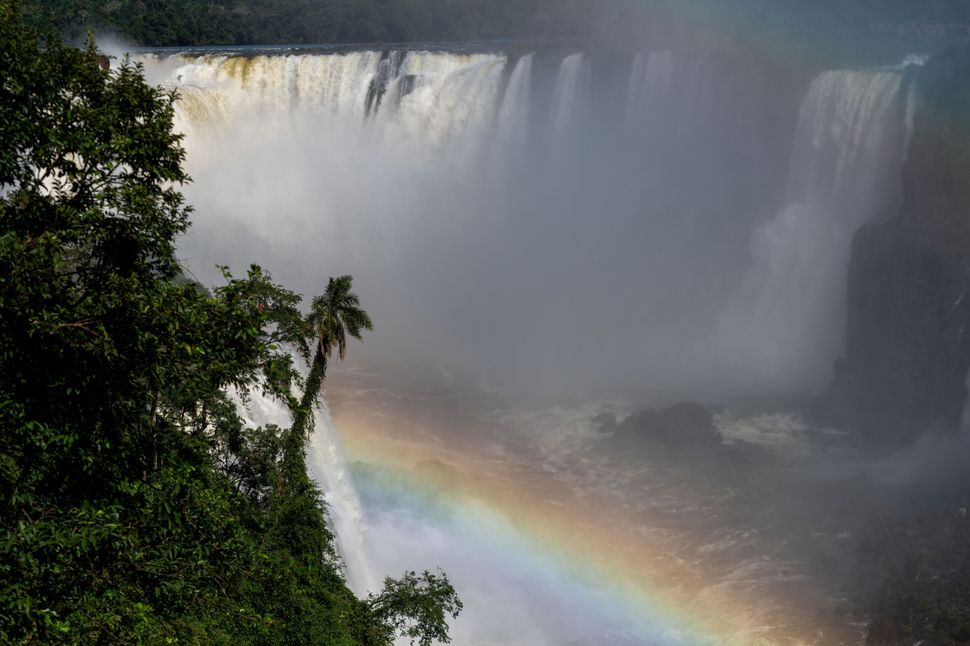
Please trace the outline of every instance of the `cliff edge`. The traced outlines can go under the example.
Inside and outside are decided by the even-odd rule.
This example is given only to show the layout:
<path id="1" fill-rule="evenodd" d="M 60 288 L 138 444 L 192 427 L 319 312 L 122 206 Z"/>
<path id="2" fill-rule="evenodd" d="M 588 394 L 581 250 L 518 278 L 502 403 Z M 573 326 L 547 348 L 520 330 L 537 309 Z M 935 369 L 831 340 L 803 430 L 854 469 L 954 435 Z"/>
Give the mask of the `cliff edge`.
<path id="1" fill-rule="evenodd" d="M 854 238 L 848 280 L 847 355 L 836 363 L 834 383 L 823 399 L 822 409 L 830 421 L 861 430 L 862 437 L 885 444 L 902 444 L 932 427 L 958 428 L 967 391 L 967 375 L 970 364 L 970 47 L 946 50 L 928 62 L 918 80 L 918 104 L 909 155 L 903 169 L 903 203 L 899 213 L 862 227 Z"/>

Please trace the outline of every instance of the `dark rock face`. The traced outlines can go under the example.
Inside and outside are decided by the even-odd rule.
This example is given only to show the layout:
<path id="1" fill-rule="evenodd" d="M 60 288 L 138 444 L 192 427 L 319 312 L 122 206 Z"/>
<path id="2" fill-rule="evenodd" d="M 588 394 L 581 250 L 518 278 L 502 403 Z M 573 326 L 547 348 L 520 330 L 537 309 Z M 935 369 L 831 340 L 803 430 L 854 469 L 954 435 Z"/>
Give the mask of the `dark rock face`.
<path id="1" fill-rule="evenodd" d="M 970 360 L 970 139 L 970 48 L 942 53 L 929 62 L 918 79 L 921 100 L 910 151 L 903 173 L 904 202 L 900 214 L 863 227 L 854 238 L 848 283 L 847 357 L 837 362 L 835 380 L 821 407 L 837 422 L 852 425 L 878 441 L 903 442 L 934 426 L 956 427 L 960 421 Z"/>
<path id="2" fill-rule="evenodd" d="M 624 445 L 651 442 L 669 448 L 683 448 L 713 446 L 721 444 L 722 440 L 721 434 L 715 429 L 712 412 L 699 404 L 681 403 L 671 407 L 662 409 L 649 409 L 632 414 L 618 424 L 612 415 L 601 415 L 596 420 L 603 432 L 612 432 L 616 441 Z"/>

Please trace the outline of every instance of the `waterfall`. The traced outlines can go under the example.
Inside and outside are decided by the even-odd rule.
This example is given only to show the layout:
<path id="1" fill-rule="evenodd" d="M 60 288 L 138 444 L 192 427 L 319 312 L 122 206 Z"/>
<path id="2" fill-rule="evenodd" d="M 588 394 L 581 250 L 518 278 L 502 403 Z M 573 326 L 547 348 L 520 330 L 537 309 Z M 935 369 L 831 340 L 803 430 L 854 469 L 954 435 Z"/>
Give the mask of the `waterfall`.
<path id="1" fill-rule="evenodd" d="M 323 404 L 314 410 L 315 428 L 311 438 L 308 464 L 310 473 L 321 487 L 328 514 L 328 521 L 335 538 L 337 550 L 343 560 L 344 574 L 350 588 L 360 596 L 375 590 L 378 583 L 371 572 L 364 546 L 365 518 L 359 498 L 354 488 L 338 436 L 335 430 L 328 408 Z M 245 401 L 234 392 L 234 398 L 246 424 L 257 426 L 273 424 L 283 428 L 289 427 L 291 423 L 290 415 L 285 405 L 277 399 L 264 394 L 260 389 L 254 389 L 248 396 Z"/>
<path id="2" fill-rule="evenodd" d="M 666 389 L 674 379 L 693 389 L 714 391 L 729 382 L 751 393 L 767 385 L 802 391 L 824 384 L 842 342 L 844 282 L 852 234 L 896 200 L 906 137 L 906 100 L 912 75 L 904 68 L 825 72 L 802 90 L 779 83 L 775 67 L 740 55 L 661 51 L 632 56 L 563 55 L 386 50 L 268 55 L 143 56 L 150 79 L 178 89 L 177 126 L 186 133 L 187 169 L 196 182 L 185 190 L 198 215 L 180 250 L 203 281 L 212 262 L 265 264 L 301 293 L 316 293 L 321 275 L 351 272 L 385 309 L 408 352 L 457 356 L 494 375 L 538 373 L 524 383 L 552 383 L 562 375 L 610 374 L 621 364 L 628 379 Z M 586 336 L 594 325 L 611 341 L 612 356 L 587 348 Z M 577 291 L 596 295 L 596 307 L 578 313 L 573 306 Z M 524 325 L 490 318 L 498 311 L 529 312 Z M 562 353 L 564 340 L 544 332 L 552 324 L 576 352 Z"/>
<path id="3" fill-rule="evenodd" d="M 585 107 L 584 102 L 588 94 L 591 77 L 590 61 L 584 53 L 575 53 L 564 58 L 560 65 L 555 87 L 552 110 L 552 123 L 555 130 L 560 131 L 572 125 L 580 118 Z"/>
<path id="4" fill-rule="evenodd" d="M 800 110 L 786 186 L 786 203 L 776 216 L 756 229 L 751 238 L 752 264 L 733 302 L 720 321 L 721 332 L 732 340 L 732 351 L 741 353 L 766 387 L 821 387 L 830 377 L 831 362 L 843 351 L 845 310 L 845 274 L 848 264 L 852 237 L 859 227 L 895 205 L 900 197 L 900 174 L 908 140 L 906 122 L 906 76 L 903 69 L 830 71 L 814 80 Z M 781 375 L 800 375 L 798 380 L 786 382 Z"/>
<path id="5" fill-rule="evenodd" d="M 364 596 L 369 592 L 377 592 L 379 585 L 370 568 L 365 547 L 365 535 L 366 521 L 360 499 L 354 486 L 342 447 L 328 408 L 324 405 L 314 410 L 315 430 L 310 442 L 309 459 L 310 474 L 321 484 L 340 554 L 345 562 L 348 585 L 357 595 Z"/>
<path id="6" fill-rule="evenodd" d="M 154 80 L 178 88 L 181 97 L 177 107 L 178 125 L 183 131 L 210 129 L 215 125 L 231 128 L 238 119 L 259 117 L 263 129 L 285 129 L 298 119 L 329 120 L 363 127 L 369 115 L 393 136 L 405 135 L 418 138 L 435 149 L 465 143 L 476 149 L 495 113 L 506 57 L 489 54 L 460 55 L 436 52 L 390 52 L 362 51 L 336 54 L 260 56 L 142 57 Z"/>
<path id="7" fill-rule="evenodd" d="M 207 56 L 195 58 L 176 56 L 160 64 L 174 67 L 163 81 L 178 87 L 181 95 L 180 116 L 189 124 L 216 120 L 229 124 L 238 113 L 246 110 L 262 112 L 271 123 L 280 123 L 297 111 L 321 114 L 364 116 L 367 93 L 372 79 L 377 76 L 381 60 L 378 52 L 355 52 L 344 55 L 318 56 Z"/>
<path id="8" fill-rule="evenodd" d="M 675 71 L 673 53 L 669 51 L 653 52 L 647 56 L 638 53 L 634 60 L 630 77 L 627 107 L 627 120 L 632 125 L 637 123 L 646 116 L 656 117 L 658 111 L 671 94 Z"/>
<path id="9" fill-rule="evenodd" d="M 493 118 L 505 62 L 504 56 L 488 55 L 450 56 L 421 53 L 407 55 L 401 69 L 402 78 L 416 78 L 415 87 L 401 102 L 392 118 L 396 118 L 405 130 L 437 147 L 461 141 L 476 147 L 482 140 Z"/>
<path id="10" fill-rule="evenodd" d="M 497 114 L 496 135 L 500 147 L 513 144 L 517 141 L 521 144 L 528 135 L 528 131 L 530 107 L 530 92 L 532 77 L 533 55 L 529 54 L 520 58 L 517 62 L 509 78 L 502 101 Z"/>

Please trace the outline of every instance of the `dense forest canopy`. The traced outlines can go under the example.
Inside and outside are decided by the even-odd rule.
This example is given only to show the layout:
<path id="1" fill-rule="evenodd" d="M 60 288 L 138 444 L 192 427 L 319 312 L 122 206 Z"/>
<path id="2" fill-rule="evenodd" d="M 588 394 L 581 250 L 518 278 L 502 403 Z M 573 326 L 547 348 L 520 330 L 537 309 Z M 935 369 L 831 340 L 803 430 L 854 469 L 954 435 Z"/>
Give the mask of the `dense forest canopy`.
<path id="1" fill-rule="evenodd" d="M 772 39 L 837 39 L 846 40 L 939 38 L 935 33 L 913 32 L 912 25 L 948 25 L 954 28 L 944 37 L 970 39 L 970 34 L 958 31 L 960 26 L 970 25 L 970 6 L 959 0 L 817 0 L 809 3 L 801 0 L 268 0 L 111 0 L 103 3 L 86 0 L 26 0 L 27 13 L 37 24 L 56 28 L 71 38 L 81 38 L 87 29 L 116 34 L 139 45 L 156 46 L 276 44 L 373 43 L 491 39 L 590 39 L 613 44 L 654 36 L 659 39 L 700 27 L 711 27 L 749 37 L 769 34 Z"/>
<path id="2" fill-rule="evenodd" d="M 462 608 L 449 580 L 441 574 L 408 572 L 365 601 L 354 596 L 345 583 L 319 491 L 306 472 L 306 444 L 327 355 L 311 349 L 329 334 L 355 337 L 370 326 L 347 277 L 335 279 L 307 317 L 299 310 L 300 297 L 276 284 L 258 266 L 210 292 L 185 277 L 174 254 L 176 237 L 187 229 L 190 211 L 178 189 L 186 180 L 180 136 L 172 132 L 174 95 L 146 84 L 138 67 L 125 63 L 109 72 L 93 43 L 83 50 L 39 39 L 7 4 L 0 3 L 0 386 L 0 643 L 390 644 L 397 634 L 423 645 L 448 638 L 447 620 Z M 288 406 L 293 425 L 254 427 L 241 419 L 235 398 L 258 391 Z M 307 384 L 295 364 L 313 361 L 316 378 Z"/>

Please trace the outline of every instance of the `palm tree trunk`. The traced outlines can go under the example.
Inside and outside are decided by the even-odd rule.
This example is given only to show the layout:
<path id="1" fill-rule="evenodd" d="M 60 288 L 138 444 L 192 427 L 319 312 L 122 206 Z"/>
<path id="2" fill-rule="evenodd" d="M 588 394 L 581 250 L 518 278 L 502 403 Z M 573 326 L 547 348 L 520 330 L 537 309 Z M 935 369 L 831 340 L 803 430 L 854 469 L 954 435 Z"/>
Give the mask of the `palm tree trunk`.
<path id="1" fill-rule="evenodd" d="M 301 402 L 301 409 L 312 412 L 312 408 L 318 395 L 322 389 L 327 367 L 327 362 L 318 351 L 311 365 L 311 369 L 307 379 L 304 393 Z"/>
<path id="2" fill-rule="evenodd" d="M 309 432 L 312 426 L 313 409 L 324 382 L 327 365 L 325 360 L 318 351 L 311 365 L 311 369 L 307 379 L 299 410 L 296 412 L 284 451 L 284 463 L 287 469 L 292 468 L 305 470 L 305 450 Z"/>

